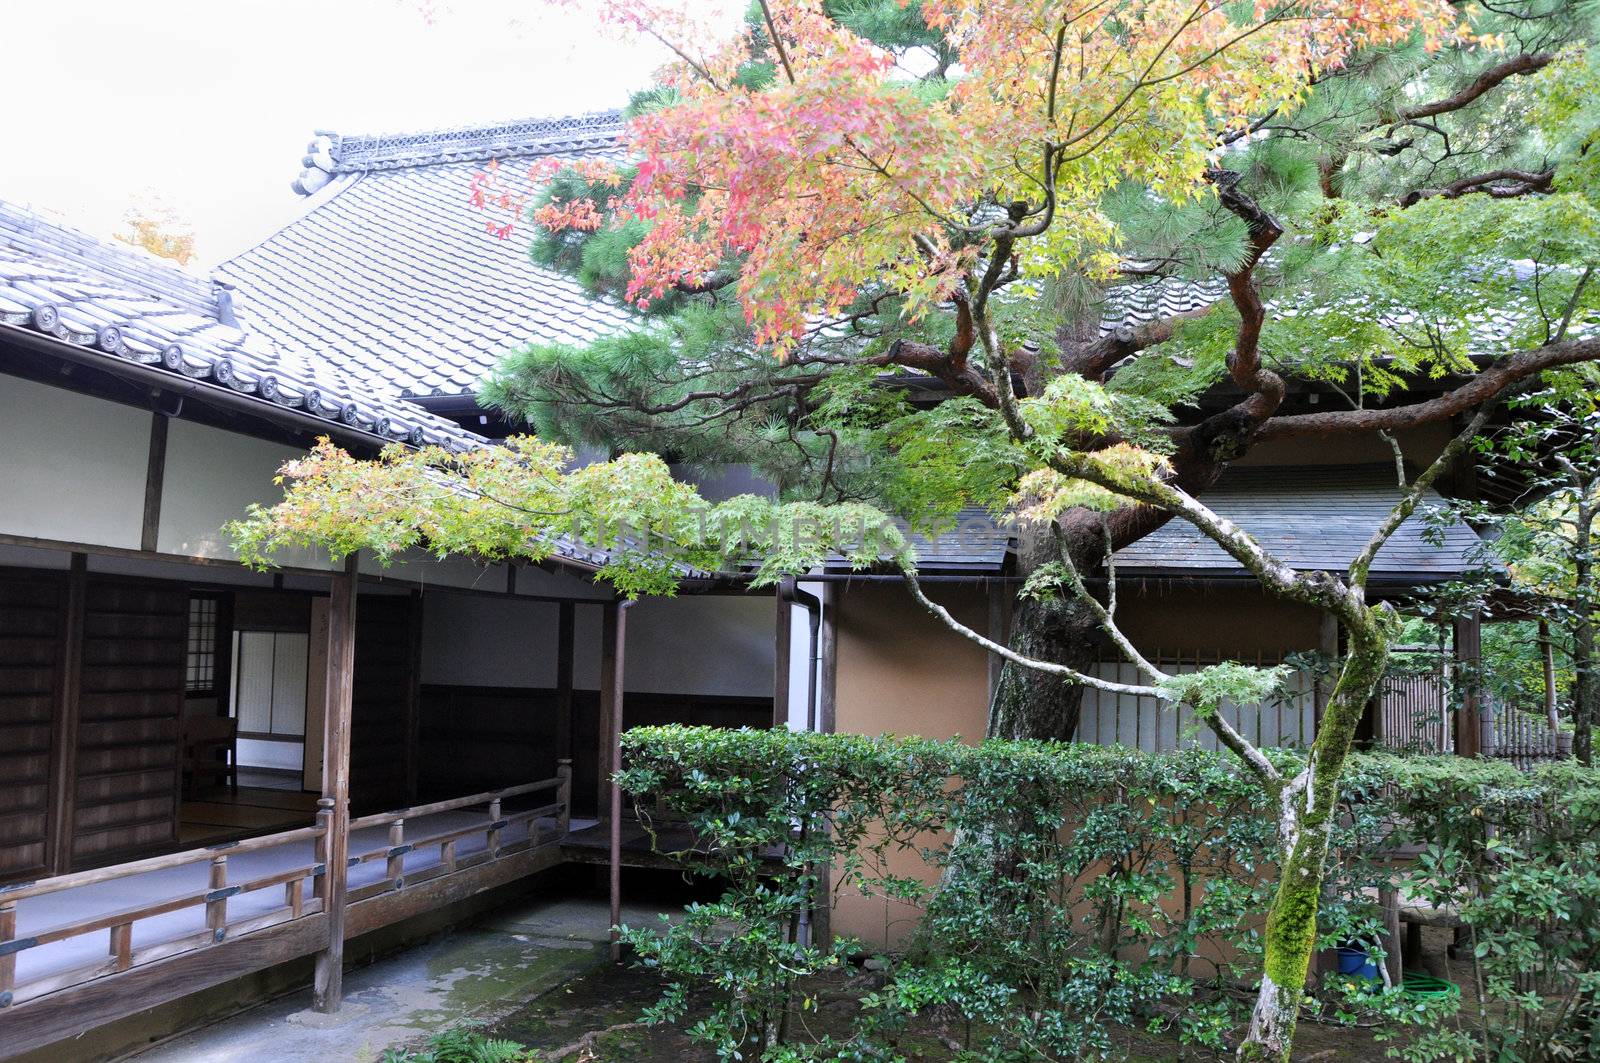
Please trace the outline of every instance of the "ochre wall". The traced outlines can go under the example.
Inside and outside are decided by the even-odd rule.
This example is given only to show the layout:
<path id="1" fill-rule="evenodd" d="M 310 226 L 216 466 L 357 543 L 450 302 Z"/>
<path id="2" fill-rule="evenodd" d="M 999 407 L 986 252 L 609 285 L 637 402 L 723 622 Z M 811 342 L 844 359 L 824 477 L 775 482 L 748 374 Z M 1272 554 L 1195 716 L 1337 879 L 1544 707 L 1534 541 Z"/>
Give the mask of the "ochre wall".
<path id="1" fill-rule="evenodd" d="M 931 616 L 897 583 L 862 583 L 841 588 L 836 616 L 837 629 L 836 731 L 872 735 L 884 733 L 979 741 L 986 731 L 988 692 L 988 655 L 974 643 L 950 631 Z M 845 889 L 838 892 L 833 914 L 834 932 L 876 943 L 894 944 L 913 927 L 917 912 L 909 906 Z M 988 630 L 987 594 L 976 585 L 929 584 L 927 593 L 961 622 L 981 632 Z M 900 875 L 924 874 L 927 870 L 915 853 L 903 853 L 890 860 L 889 870 Z"/>
<path id="2" fill-rule="evenodd" d="M 1191 583 L 1171 582 L 1121 586 L 1117 616 L 1120 627 L 1143 652 L 1163 657 L 1222 654 L 1248 660 L 1258 653 L 1271 658 L 1290 652 L 1315 650 L 1318 645 L 1320 616 L 1317 610 L 1302 604 L 1275 599 L 1253 585 L 1234 588 Z"/>
<path id="3" fill-rule="evenodd" d="M 848 584 L 838 596 L 837 630 L 836 730 L 861 734 L 915 734 L 923 737 L 981 739 L 986 729 L 988 692 L 988 655 L 973 642 L 950 631 L 917 604 L 899 583 Z M 981 632 L 988 630 L 988 605 L 984 590 L 975 585 L 929 584 L 928 595 L 948 609 L 957 620 Z"/>

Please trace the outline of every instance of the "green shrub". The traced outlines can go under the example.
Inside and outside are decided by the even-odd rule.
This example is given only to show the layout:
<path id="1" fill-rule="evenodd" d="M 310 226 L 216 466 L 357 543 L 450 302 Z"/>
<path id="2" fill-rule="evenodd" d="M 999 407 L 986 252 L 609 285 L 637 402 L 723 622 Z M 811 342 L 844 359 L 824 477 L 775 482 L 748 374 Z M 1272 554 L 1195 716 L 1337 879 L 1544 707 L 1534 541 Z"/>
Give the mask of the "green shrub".
<path id="1" fill-rule="evenodd" d="M 671 855 L 687 870 L 720 877 L 726 890 L 715 904 L 691 906 L 682 924 L 625 930 L 643 963 L 662 971 L 670 988 L 647 1018 L 667 1022 L 683 1016 L 690 992 L 712 1003 L 709 1015 L 687 1032 L 731 1060 L 892 1059 L 913 1016 L 939 1016 L 968 1031 L 964 1060 L 1079 1058 L 1110 1054 L 1116 1027 L 1146 1027 L 1211 1050 L 1224 1048 L 1244 1017 L 1259 963 L 1258 917 L 1269 901 L 1277 814 L 1257 780 L 1227 754 L 1193 750 L 1151 755 L 1116 747 L 1016 742 L 961 743 L 857 736 L 667 727 L 628 731 L 621 783 L 646 812 L 658 800 L 671 820 L 691 824 L 701 843 Z M 1397 991 L 1360 994 L 1343 1007 L 1406 1029 L 1393 1050 L 1413 1058 L 1535 1058 L 1539 1053 L 1594 1054 L 1600 919 L 1600 774 L 1569 766 L 1528 776 L 1499 763 L 1377 754 L 1355 757 L 1333 843 L 1334 860 L 1320 914 L 1321 945 L 1379 941 L 1376 890 L 1383 886 L 1460 909 L 1474 935 L 1473 977 L 1482 982 L 1483 1005 L 1418 1005 Z M 910 901 L 922 916 L 898 955 L 878 957 L 884 984 L 862 996 L 859 1022 L 849 1038 L 800 1037 L 789 1019 L 809 1007 L 807 982 L 864 947 L 843 940 L 824 950 L 807 944 L 802 931 L 830 866 L 833 888 Z M 914 853 L 925 874 L 903 878 L 886 870 L 894 853 Z M 1421 854 L 1410 868 L 1385 857 L 1420 843 Z"/>

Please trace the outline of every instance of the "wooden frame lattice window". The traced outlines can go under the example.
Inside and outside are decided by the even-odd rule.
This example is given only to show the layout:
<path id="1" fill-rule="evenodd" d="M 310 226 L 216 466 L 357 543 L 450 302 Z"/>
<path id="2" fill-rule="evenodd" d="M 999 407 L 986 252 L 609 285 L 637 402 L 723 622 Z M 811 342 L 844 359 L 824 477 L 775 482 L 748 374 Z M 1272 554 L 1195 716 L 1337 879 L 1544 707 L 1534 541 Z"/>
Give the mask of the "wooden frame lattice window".
<path id="1" fill-rule="evenodd" d="M 191 694 L 210 694 L 216 691 L 217 665 L 217 646 L 219 603 L 215 597 L 194 597 L 189 598 L 186 650 L 186 691 Z"/>

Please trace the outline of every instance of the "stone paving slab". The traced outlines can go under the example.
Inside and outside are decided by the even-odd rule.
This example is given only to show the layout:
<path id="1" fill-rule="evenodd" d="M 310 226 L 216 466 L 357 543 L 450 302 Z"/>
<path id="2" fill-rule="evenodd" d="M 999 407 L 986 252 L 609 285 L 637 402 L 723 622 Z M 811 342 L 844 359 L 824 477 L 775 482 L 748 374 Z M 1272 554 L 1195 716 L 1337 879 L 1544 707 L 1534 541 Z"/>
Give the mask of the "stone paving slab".
<path id="1" fill-rule="evenodd" d="M 604 900 L 551 899 L 510 905 L 442 938 L 404 950 L 368 966 L 345 972 L 345 1005 L 336 1016 L 312 1013 L 308 988 L 173 1039 L 129 1058 L 145 1063 L 373 1063 L 386 1049 L 414 1044 L 439 1031 L 472 1020 L 492 1022 L 534 998 L 607 962 L 608 916 Z M 656 918 L 657 908 L 628 906 L 622 920 L 635 924 Z"/>

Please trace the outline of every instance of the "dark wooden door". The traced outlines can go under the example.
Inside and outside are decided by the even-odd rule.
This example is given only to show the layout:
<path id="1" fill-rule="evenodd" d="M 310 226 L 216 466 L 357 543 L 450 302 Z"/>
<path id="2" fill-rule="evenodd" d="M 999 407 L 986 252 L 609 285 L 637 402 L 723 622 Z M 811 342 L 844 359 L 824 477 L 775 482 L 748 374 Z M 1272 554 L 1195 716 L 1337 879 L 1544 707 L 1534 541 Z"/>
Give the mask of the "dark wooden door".
<path id="1" fill-rule="evenodd" d="M 351 806 L 366 811 L 394 809 L 407 805 L 413 788 L 417 733 L 418 635 L 416 604 L 411 596 L 363 595 L 357 605 L 351 724 L 350 776 Z"/>
<path id="2" fill-rule="evenodd" d="M 72 857 L 74 867 L 99 866 L 173 843 L 177 840 L 179 773 L 179 723 L 184 701 L 188 591 L 183 585 L 90 578 L 85 594 Z"/>
<path id="3" fill-rule="evenodd" d="M 0 881 L 37 876 L 46 871 L 53 722 L 60 690 L 65 582 L 59 573 L 0 572 L 0 783 Z"/>

